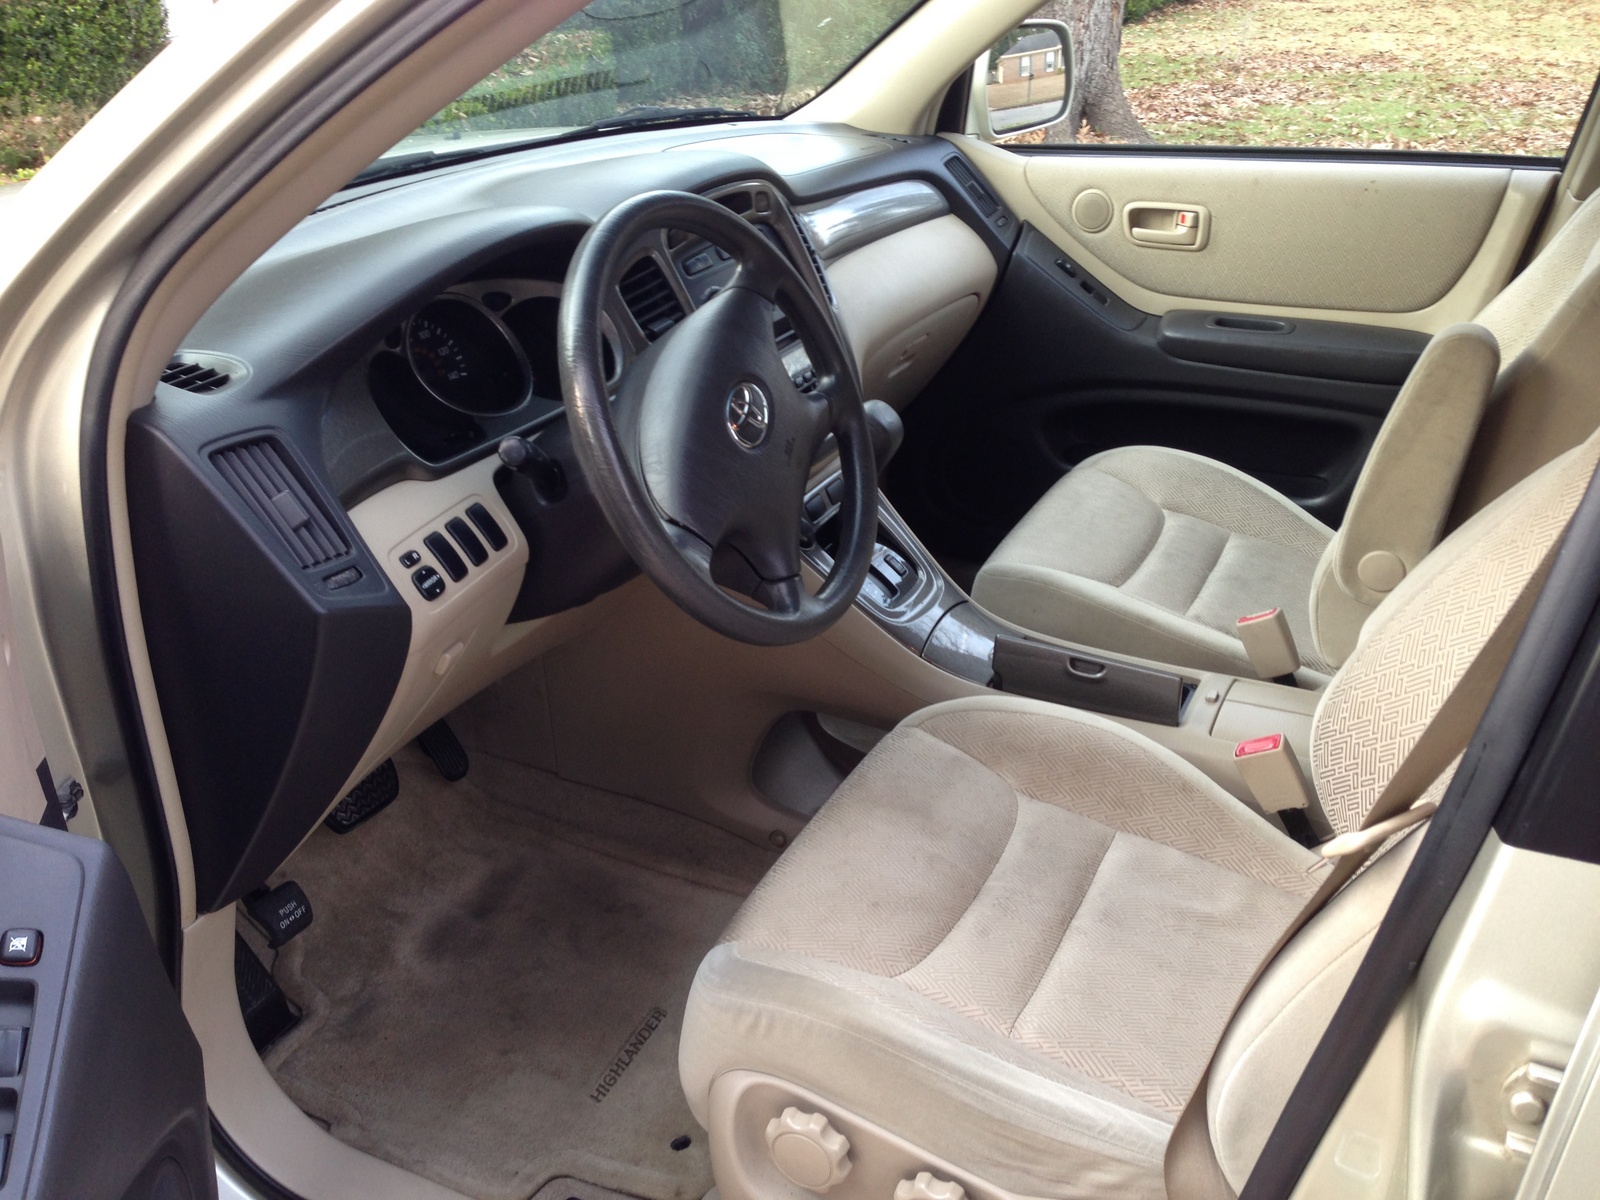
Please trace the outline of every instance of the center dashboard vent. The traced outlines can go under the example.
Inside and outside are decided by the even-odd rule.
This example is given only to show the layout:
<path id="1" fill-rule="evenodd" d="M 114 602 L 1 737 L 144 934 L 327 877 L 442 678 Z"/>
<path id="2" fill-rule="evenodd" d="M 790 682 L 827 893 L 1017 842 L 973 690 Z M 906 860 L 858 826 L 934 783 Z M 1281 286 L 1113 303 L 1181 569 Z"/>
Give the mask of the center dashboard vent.
<path id="1" fill-rule="evenodd" d="M 624 303 L 647 338 L 653 343 L 685 317 L 685 310 L 655 257 L 647 256 L 638 261 L 623 274 L 618 287 Z"/>
<path id="2" fill-rule="evenodd" d="M 223 448 L 211 454 L 211 462 L 255 514 L 277 533 L 302 569 L 317 567 L 349 554 L 350 543 L 296 474 L 279 445 L 272 439 L 262 438 Z"/>
<path id="3" fill-rule="evenodd" d="M 985 217 L 992 218 L 1001 210 L 1001 203 L 988 188 L 973 168 L 960 155 L 953 155 L 945 160 L 946 167 L 966 191 Z"/>
<path id="4" fill-rule="evenodd" d="M 798 238 L 804 248 L 813 269 L 820 283 L 827 303 L 837 310 L 837 303 L 821 259 L 816 249 L 806 220 L 798 215 L 790 214 Z"/>

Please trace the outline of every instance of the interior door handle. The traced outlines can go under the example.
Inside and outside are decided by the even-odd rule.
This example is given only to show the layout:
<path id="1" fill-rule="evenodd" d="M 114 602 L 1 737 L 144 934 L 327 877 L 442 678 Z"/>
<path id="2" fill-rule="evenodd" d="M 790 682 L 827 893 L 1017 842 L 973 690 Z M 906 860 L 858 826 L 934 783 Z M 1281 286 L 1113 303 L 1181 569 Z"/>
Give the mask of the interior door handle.
<path id="1" fill-rule="evenodd" d="M 1169 202 L 1137 201 L 1125 205 L 1123 212 L 1124 231 L 1131 240 L 1147 246 L 1193 251 L 1203 249 L 1208 240 L 1210 229 L 1209 212 L 1204 206 Z"/>

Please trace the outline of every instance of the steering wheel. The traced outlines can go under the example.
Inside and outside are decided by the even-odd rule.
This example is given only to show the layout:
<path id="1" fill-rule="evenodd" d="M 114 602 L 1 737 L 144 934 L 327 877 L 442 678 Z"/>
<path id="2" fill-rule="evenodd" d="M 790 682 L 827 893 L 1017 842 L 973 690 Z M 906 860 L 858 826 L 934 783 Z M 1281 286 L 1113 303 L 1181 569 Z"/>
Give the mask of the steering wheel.
<path id="1" fill-rule="evenodd" d="M 559 320 L 559 362 L 565 404 L 578 461 L 609 524 L 643 571 L 686 612 L 719 633 L 755 645 L 789 645 L 817 635 L 841 617 L 859 593 L 873 555 L 877 520 L 875 463 L 854 359 L 832 316 L 780 251 L 755 228 L 717 203 L 688 193 L 657 190 L 623 202 L 590 228 L 578 246 L 565 281 Z M 602 311 L 645 234 L 666 228 L 694 234 L 731 254 L 737 268 L 730 282 L 629 364 L 615 402 L 608 400 L 601 330 Z M 801 549 L 806 484 L 814 458 L 830 431 L 837 441 L 843 481 L 840 539 L 832 572 L 814 595 L 801 579 Z M 816 368 L 817 388 L 805 394 L 792 382 L 773 337 L 774 305 L 790 318 Z"/>

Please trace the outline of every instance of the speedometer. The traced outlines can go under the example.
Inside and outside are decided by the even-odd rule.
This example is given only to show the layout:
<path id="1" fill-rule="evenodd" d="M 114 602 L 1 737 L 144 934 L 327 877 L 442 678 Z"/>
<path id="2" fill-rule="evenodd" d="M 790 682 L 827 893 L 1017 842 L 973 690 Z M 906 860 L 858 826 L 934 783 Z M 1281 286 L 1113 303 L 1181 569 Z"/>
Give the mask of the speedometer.
<path id="1" fill-rule="evenodd" d="M 429 393 L 448 406 L 474 415 L 496 415 L 511 411 L 527 400 L 531 390 L 531 373 L 522 352 L 507 330 L 490 314 L 466 300 L 448 296 L 435 299 L 412 317 L 407 326 L 405 341 L 406 356 L 417 379 Z"/>

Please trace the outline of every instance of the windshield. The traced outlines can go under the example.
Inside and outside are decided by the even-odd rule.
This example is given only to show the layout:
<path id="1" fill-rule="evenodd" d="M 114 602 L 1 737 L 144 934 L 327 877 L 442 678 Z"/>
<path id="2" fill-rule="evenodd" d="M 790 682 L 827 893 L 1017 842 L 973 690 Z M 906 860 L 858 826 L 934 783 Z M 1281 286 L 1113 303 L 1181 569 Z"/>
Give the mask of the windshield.
<path id="1" fill-rule="evenodd" d="M 831 83 L 921 0 L 665 0 L 595 0 L 478 84 L 379 159 L 376 168 L 402 157 L 423 162 L 582 130 L 594 133 L 658 122 L 785 116 Z"/>

